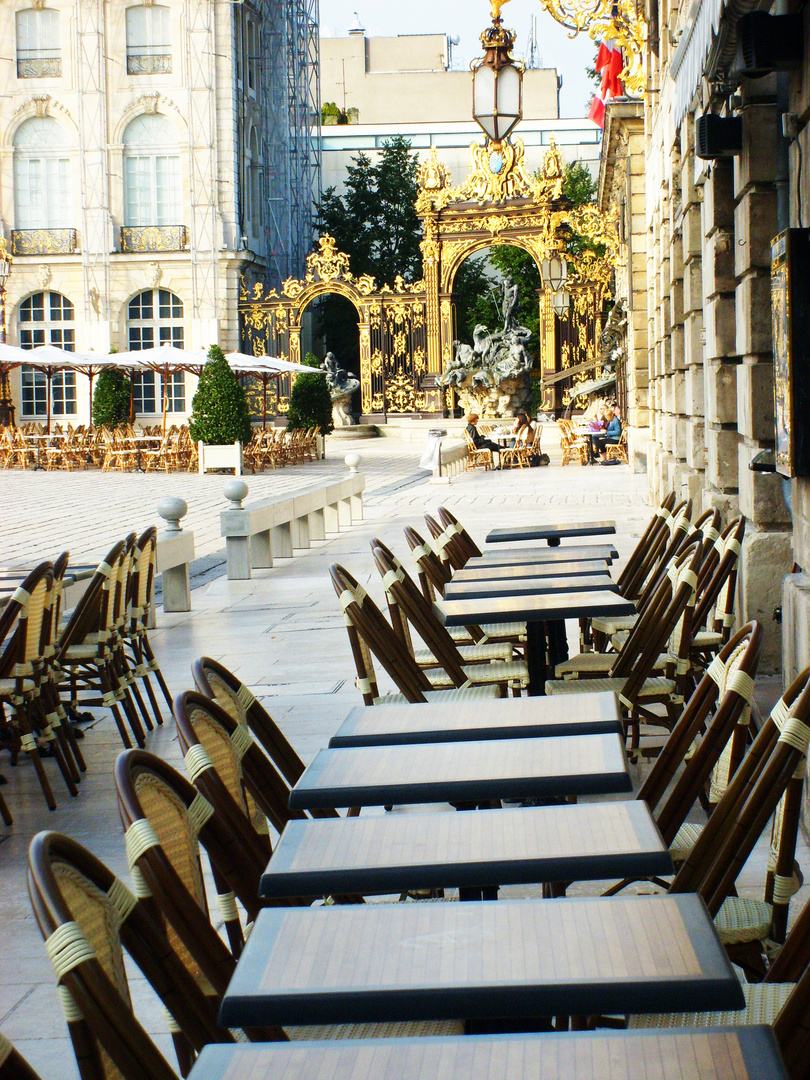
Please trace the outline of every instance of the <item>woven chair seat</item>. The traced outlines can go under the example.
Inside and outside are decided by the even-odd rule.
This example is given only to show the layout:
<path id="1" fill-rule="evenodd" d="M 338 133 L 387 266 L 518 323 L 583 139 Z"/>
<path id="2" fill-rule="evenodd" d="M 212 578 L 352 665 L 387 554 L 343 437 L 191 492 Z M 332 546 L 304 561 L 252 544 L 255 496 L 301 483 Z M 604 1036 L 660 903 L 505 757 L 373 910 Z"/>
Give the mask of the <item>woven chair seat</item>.
<path id="1" fill-rule="evenodd" d="M 487 638 L 507 639 L 514 639 L 520 641 L 526 641 L 526 622 L 507 622 L 501 623 L 485 624 L 481 625 L 481 629 Z"/>
<path id="2" fill-rule="evenodd" d="M 528 684 L 528 671 L 527 664 L 523 661 L 512 661 L 505 663 L 463 665 L 463 672 L 475 686 L 507 682 L 512 683 L 518 683 L 525 688 Z M 452 687 L 450 676 L 442 669 L 429 669 L 424 672 L 435 689 L 442 689 Z"/>
<path id="3" fill-rule="evenodd" d="M 512 647 L 508 642 L 479 645 L 459 645 L 458 649 L 463 661 L 470 663 L 482 663 L 495 661 L 512 662 Z M 419 665 L 439 663 L 430 649 L 414 650 L 414 658 Z"/>
<path id="4" fill-rule="evenodd" d="M 670 854 L 674 862 L 683 862 L 689 855 L 693 849 L 703 830 L 703 825 L 687 822 L 680 827 L 669 849 Z"/>
<path id="5" fill-rule="evenodd" d="M 499 685 L 494 685 L 477 686 L 458 688 L 439 689 L 423 692 L 427 702 L 440 703 L 479 700 L 491 700 L 499 697 Z M 373 700 L 375 705 L 386 704 L 408 704 L 408 698 L 402 694 L 381 695 Z"/>
<path id="6" fill-rule="evenodd" d="M 594 618 L 591 623 L 592 629 L 605 635 L 610 636 L 622 630 L 629 630 L 633 628 L 637 620 L 637 615 L 608 618 Z"/>
<path id="7" fill-rule="evenodd" d="M 98 646 L 94 644 L 83 643 L 69 646 L 60 659 L 60 663 L 92 659 L 98 657 Z"/>
<path id="8" fill-rule="evenodd" d="M 609 692 L 622 693 L 627 680 L 623 678 L 548 680 L 545 687 L 547 695 L 582 693 L 589 692 Z M 640 700 L 666 697 L 673 693 L 676 685 L 674 680 L 658 677 L 646 679 L 639 695 Z"/>
<path id="9" fill-rule="evenodd" d="M 646 1028 L 707 1027 L 731 1025 L 772 1024 L 795 986 L 791 983 L 761 983 L 757 984 L 743 984 L 742 988 L 747 1002 L 743 1009 L 718 1012 L 633 1015 L 628 1018 L 628 1028 Z"/>
<path id="10" fill-rule="evenodd" d="M 769 935 L 773 917 L 773 910 L 771 905 L 755 899 L 737 896 L 726 898 L 714 919 L 715 927 L 723 945 L 730 945 L 763 940 Z"/>
<path id="11" fill-rule="evenodd" d="M 6 697 L 15 694 L 20 688 L 16 680 L 12 678 L 2 678 L 0 681 L 0 696 Z M 36 683 L 32 680 L 23 678 L 21 688 L 23 693 L 33 693 L 36 689 Z"/>
<path id="12" fill-rule="evenodd" d="M 464 1035 L 464 1021 L 443 1020 L 441 1021 L 417 1021 L 393 1023 L 375 1023 L 293 1027 L 284 1028 L 291 1041 L 408 1037 Z"/>
<path id="13" fill-rule="evenodd" d="M 599 653 L 589 652 L 576 655 L 555 666 L 555 678 L 560 679 L 568 675 L 575 675 L 579 673 L 590 674 L 609 673 L 617 658 L 616 653 Z"/>
<path id="14" fill-rule="evenodd" d="M 723 637 L 721 633 L 712 631 L 700 631 L 694 635 L 692 642 L 692 648 L 700 650 L 720 648 L 723 644 Z"/>

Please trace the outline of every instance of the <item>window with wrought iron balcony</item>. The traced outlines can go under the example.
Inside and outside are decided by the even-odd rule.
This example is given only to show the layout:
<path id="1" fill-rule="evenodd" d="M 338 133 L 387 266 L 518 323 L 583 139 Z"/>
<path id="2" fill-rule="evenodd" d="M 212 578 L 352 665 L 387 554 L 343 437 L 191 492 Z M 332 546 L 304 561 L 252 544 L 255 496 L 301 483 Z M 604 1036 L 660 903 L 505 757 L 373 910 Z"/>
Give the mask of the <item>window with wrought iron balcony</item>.
<path id="1" fill-rule="evenodd" d="M 16 47 L 17 77 L 21 79 L 58 78 L 62 76 L 62 64 L 60 40 L 60 15 L 58 11 L 48 8 L 32 8 L 17 12 L 15 17 L 16 31 Z"/>
<path id="2" fill-rule="evenodd" d="M 128 8 L 126 12 L 127 69 L 128 75 L 143 75 L 172 72 L 170 17 L 170 8 L 160 5 L 140 6 Z"/>
<path id="3" fill-rule="evenodd" d="M 70 129 L 51 116 L 29 117 L 13 133 L 15 225 L 11 235 L 14 256 L 73 254 L 78 248 L 77 230 L 71 226 L 75 223 L 72 177 L 76 150 Z"/>
<path id="4" fill-rule="evenodd" d="M 170 118 L 162 113 L 147 113 L 135 118 L 124 131 L 124 169 L 125 221 L 120 230 L 122 253 L 182 251 L 187 247 L 186 227 L 177 223 L 183 220 L 183 208 L 178 131 Z"/>

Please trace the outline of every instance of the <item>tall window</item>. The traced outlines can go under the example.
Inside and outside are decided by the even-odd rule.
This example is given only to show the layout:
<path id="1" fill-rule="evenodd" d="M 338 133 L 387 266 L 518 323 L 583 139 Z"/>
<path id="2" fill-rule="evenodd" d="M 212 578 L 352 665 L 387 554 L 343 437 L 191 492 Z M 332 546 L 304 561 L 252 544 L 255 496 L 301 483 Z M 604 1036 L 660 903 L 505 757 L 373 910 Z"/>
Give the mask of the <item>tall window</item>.
<path id="1" fill-rule="evenodd" d="M 30 296 L 20 304 L 18 317 L 20 346 L 26 350 L 39 345 L 52 344 L 72 353 L 75 349 L 74 306 L 67 298 L 57 292 L 40 292 Z M 45 416 L 47 412 L 47 379 L 45 373 L 23 364 L 21 371 L 22 379 L 22 412 L 25 417 Z M 77 414 L 76 373 L 71 371 L 55 372 L 51 381 L 51 413 L 58 416 L 68 416 Z"/>
<path id="2" fill-rule="evenodd" d="M 260 155 L 258 135 L 254 126 L 250 132 L 246 165 L 246 192 L 245 205 L 248 228 L 251 236 L 256 237 L 260 235 L 263 222 L 262 189 L 262 164 Z"/>
<path id="3" fill-rule="evenodd" d="M 170 30 L 170 8 L 158 5 L 129 7 L 126 11 L 127 73 L 133 75 L 159 73 L 170 73 L 172 69 Z"/>
<path id="4" fill-rule="evenodd" d="M 16 225 L 19 230 L 68 228 L 73 225 L 72 180 L 70 141 L 67 130 L 52 117 L 34 117 L 21 124 L 14 134 L 14 158 Z"/>
<path id="5" fill-rule="evenodd" d="M 47 78 L 62 77 L 62 66 L 60 42 L 60 16 L 58 11 L 48 8 L 32 8 L 16 12 L 16 53 L 18 78 Z"/>
<path id="6" fill-rule="evenodd" d="M 181 224 L 183 219 L 181 196 L 180 159 L 177 147 L 177 131 L 167 117 L 157 114 L 146 114 L 138 117 L 129 124 L 124 134 L 125 225 L 130 226 L 164 226 Z"/>
<path id="7" fill-rule="evenodd" d="M 259 49 L 258 38 L 258 28 L 256 23 L 253 19 L 248 17 L 246 23 L 244 42 L 246 52 L 245 67 L 247 74 L 247 83 L 249 96 L 255 97 L 257 92 L 258 80 Z"/>
<path id="8" fill-rule="evenodd" d="M 129 349 L 135 351 L 152 348 L 164 344 L 170 344 L 182 349 L 184 342 L 184 330 L 183 325 L 184 307 L 180 298 L 165 288 L 141 292 L 129 302 L 127 328 Z M 162 400 L 164 392 L 163 379 L 151 371 L 132 375 L 134 407 L 138 414 L 162 412 Z M 172 373 L 165 387 L 168 412 L 185 412 L 185 377 L 183 371 Z"/>

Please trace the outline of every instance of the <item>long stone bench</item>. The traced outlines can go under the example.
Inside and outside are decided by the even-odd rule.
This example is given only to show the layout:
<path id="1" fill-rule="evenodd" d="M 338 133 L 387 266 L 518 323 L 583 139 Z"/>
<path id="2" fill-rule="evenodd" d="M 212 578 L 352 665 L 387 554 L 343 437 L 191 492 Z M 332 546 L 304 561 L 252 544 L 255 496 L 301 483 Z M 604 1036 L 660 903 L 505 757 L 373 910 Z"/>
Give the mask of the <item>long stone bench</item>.
<path id="1" fill-rule="evenodd" d="M 249 490 L 245 481 L 228 481 L 223 491 L 232 506 L 220 514 L 221 534 L 225 539 L 227 575 L 230 580 L 250 579 L 252 569 L 273 567 L 274 558 L 292 558 L 295 550 L 309 548 L 311 541 L 325 539 L 327 533 L 335 533 L 362 519 L 362 494 L 366 481 L 362 474 L 354 472 L 341 479 L 304 489 L 291 495 L 285 495 L 242 506 Z"/>
<path id="2" fill-rule="evenodd" d="M 469 452 L 466 441 L 461 441 L 452 439 L 442 441 L 440 449 L 440 461 L 433 470 L 430 482 L 434 484 L 449 484 L 452 477 L 466 471 Z"/>

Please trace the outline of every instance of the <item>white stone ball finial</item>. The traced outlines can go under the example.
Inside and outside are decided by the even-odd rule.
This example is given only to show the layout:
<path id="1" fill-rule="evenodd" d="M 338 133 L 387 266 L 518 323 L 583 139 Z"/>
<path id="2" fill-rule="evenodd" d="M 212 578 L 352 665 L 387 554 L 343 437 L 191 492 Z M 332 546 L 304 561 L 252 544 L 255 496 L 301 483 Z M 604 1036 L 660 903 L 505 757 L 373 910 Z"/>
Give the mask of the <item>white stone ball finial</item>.
<path id="1" fill-rule="evenodd" d="M 166 522 L 165 531 L 172 533 L 181 532 L 180 519 L 184 517 L 188 511 L 187 503 L 181 498 L 174 496 L 169 496 L 161 499 L 157 506 L 157 512 Z"/>
<path id="2" fill-rule="evenodd" d="M 361 461 L 361 457 L 359 453 L 355 452 L 350 452 L 345 455 L 344 461 L 351 473 L 358 473 L 358 467 Z"/>
<path id="3" fill-rule="evenodd" d="M 225 483 L 223 489 L 223 493 L 226 499 L 230 502 L 233 509 L 242 509 L 242 502 L 247 497 L 249 490 L 247 483 L 238 479 L 232 479 Z"/>

